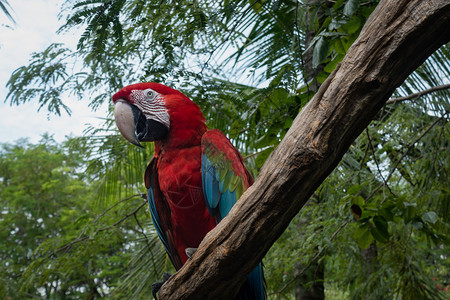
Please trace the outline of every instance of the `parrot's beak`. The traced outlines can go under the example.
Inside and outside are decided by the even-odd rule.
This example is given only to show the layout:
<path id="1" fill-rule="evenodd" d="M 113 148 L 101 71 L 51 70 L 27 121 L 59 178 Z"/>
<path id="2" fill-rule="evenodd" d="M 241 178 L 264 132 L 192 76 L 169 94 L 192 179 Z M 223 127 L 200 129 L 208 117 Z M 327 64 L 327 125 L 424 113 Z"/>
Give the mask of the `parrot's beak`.
<path id="1" fill-rule="evenodd" d="M 124 100 L 120 99 L 116 101 L 114 113 L 115 117 L 115 121 L 120 132 L 126 140 L 135 145 L 141 147 L 143 147 L 140 142 L 148 142 L 158 140 L 164 138 L 168 132 L 168 128 L 164 125 L 152 119 L 146 119 L 143 113 L 135 106 Z"/>
<path id="2" fill-rule="evenodd" d="M 136 126 L 138 123 L 140 112 L 138 108 L 133 105 L 131 105 L 127 102 L 123 100 L 120 100 L 115 103 L 114 117 L 115 115 L 115 121 L 118 128 L 123 137 L 131 143 L 139 147 L 143 147 L 140 143 L 137 137 L 136 132 Z"/>

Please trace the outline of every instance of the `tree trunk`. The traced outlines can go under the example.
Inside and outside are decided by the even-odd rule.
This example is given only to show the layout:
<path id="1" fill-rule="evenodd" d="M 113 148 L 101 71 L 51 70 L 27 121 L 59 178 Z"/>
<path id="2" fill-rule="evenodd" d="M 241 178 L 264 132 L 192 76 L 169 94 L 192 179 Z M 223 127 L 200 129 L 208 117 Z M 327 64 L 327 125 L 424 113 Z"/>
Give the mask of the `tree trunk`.
<path id="1" fill-rule="evenodd" d="M 379 4 L 342 62 L 320 88 L 318 92 L 297 117 L 283 140 L 267 160 L 253 186 L 248 189 L 224 220 L 205 237 L 194 257 L 163 285 L 159 293 L 159 299 L 231 299 L 237 293 L 242 282 L 283 232 L 314 191 L 335 167 L 356 137 L 361 133 L 399 85 L 431 54 L 450 39 L 450 0 L 402 0 L 394 1 L 384 0 Z"/>

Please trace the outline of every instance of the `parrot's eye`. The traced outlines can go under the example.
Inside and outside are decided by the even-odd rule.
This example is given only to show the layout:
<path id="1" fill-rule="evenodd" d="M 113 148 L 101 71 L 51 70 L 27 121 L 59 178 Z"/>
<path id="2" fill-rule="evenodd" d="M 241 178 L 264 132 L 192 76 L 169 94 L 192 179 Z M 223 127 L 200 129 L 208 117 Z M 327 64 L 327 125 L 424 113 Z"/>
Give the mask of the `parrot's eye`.
<path id="1" fill-rule="evenodd" d="M 147 90 L 147 97 L 150 98 L 154 98 L 155 93 L 153 91 L 149 90 L 148 92 Z"/>

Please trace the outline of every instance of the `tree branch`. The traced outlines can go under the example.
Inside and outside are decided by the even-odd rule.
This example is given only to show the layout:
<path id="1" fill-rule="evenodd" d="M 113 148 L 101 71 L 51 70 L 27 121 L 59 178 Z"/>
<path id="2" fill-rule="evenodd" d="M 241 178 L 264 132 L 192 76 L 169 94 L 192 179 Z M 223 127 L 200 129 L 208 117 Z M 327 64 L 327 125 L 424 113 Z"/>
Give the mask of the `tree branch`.
<path id="1" fill-rule="evenodd" d="M 393 92 L 406 78 L 415 69 L 432 53 L 450 40 L 450 0 L 402 0 L 394 1 L 382 0 L 374 11 L 342 62 L 323 84 L 311 101 L 302 109 L 283 140 L 267 160 L 254 184 L 245 192 L 226 218 L 205 237 L 191 260 L 164 284 L 159 293 L 159 299 L 233 299 L 243 281 L 263 257 L 317 188 L 336 166 L 352 143 L 385 104 Z"/>
<path id="2" fill-rule="evenodd" d="M 448 112 L 444 114 L 444 115 L 437 119 L 430 125 L 412 142 L 411 142 L 401 156 L 397 160 L 391 168 L 390 172 L 389 172 L 385 182 L 380 183 L 371 193 L 370 195 L 365 198 L 365 202 L 367 202 L 379 189 L 385 185 L 387 185 L 387 183 L 400 163 L 405 157 L 413 146 L 425 136 L 438 122 L 445 119 L 445 118 L 448 114 Z"/>
<path id="3" fill-rule="evenodd" d="M 368 140 L 368 145 L 372 152 L 374 160 L 375 163 L 377 168 L 378 174 L 381 178 L 384 184 L 384 186 L 386 186 L 391 194 L 395 197 L 396 197 L 394 193 L 392 191 L 383 175 L 381 170 L 379 166 L 375 151 L 375 150 L 372 143 L 368 129 L 368 128 L 365 129 Z"/>
<path id="4" fill-rule="evenodd" d="M 430 88 L 416 93 L 413 93 L 403 97 L 392 98 L 387 101 L 386 104 L 392 104 L 403 101 L 408 100 L 414 99 L 433 92 L 446 89 L 450 89 L 450 84 L 444 84 L 446 85 L 441 85 Z"/>
<path id="5" fill-rule="evenodd" d="M 137 196 L 141 196 L 145 201 L 134 210 L 112 224 L 101 228 L 96 231 L 95 234 L 108 230 L 118 225 L 131 216 L 135 215 L 139 210 L 147 204 L 146 198 L 146 194 L 142 194 L 138 195 L 134 195 L 127 198 L 121 200 L 106 210 L 95 219 L 94 222 L 105 214 L 119 203 L 129 200 Z M 77 238 L 71 241 L 51 252 L 47 257 L 49 258 L 54 256 L 58 253 L 62 251 L 68 251 L 72 246 L 76 244 L 84 241 L 90 238 L 90 235 L 85 235 L 86 229 L 84 229 Z"/>

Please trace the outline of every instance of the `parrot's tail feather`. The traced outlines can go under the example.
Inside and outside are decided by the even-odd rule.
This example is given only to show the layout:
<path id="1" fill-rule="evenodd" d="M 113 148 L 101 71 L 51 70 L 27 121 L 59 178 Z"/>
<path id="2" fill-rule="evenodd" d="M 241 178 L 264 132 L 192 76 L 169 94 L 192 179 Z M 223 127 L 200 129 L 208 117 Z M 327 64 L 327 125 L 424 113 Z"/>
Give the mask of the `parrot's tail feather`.
<path id="1" fill-rule="evenodd" d="M 267 298 L 266 295 L 262 265 L 261 262 L 250 274 L 247 278 L 234 300 L 263 300 Z"/>

